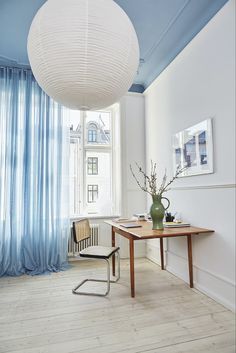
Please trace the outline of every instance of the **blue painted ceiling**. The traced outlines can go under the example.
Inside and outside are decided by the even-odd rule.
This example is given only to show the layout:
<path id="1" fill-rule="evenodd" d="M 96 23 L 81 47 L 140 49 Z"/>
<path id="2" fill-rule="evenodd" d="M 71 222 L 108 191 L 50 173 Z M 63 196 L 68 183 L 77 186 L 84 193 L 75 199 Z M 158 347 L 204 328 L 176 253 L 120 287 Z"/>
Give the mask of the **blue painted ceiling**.
<path id="1" fill-rule="evenodd" d="M 130 18 L 136 30 L 139 41 L 140 49 L 140 64 L 138 72 L 135 78 L 132 90 L 141 91 L 149 86 L 152 82 L 176 56 L 206 24 L 219 10 L 228 0 L 115 0 L 125 11 Z M 0 64 L 15 65 L 25 66 L 29 65 L 26 47 L 28 31 L 32 20 L 36 12 L 46 0 L 0 0 Z"/>

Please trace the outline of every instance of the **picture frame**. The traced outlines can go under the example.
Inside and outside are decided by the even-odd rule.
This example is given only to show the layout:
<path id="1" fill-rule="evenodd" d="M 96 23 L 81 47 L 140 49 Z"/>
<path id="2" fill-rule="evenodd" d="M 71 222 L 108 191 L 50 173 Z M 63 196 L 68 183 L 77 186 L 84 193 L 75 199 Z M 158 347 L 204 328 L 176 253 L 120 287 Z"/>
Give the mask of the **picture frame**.
<path id="1" fill-rule="evenodd" d="M 187 168 L 180 175 L 180 177 L 213 173 L 213 148 L 212 125 L 212 117 L 202 121 L 197 124 L 183 130 L 173 135 L 173 139 L 172 143 L 173 149 L 173 162 L 174 172 L 179 165 L 182 168 L 186 166 Z"/>

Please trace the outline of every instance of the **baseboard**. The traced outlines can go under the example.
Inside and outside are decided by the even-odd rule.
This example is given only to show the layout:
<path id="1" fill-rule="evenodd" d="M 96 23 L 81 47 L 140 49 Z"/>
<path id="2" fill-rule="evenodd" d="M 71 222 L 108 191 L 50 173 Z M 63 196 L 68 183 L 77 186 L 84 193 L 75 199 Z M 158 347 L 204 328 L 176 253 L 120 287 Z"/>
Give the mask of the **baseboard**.
<path id="1" fill-rule="evenodd" d="M 160 260 L 152 256 L 148 256 L 147 259 L 160 266 L 161 266 L 161 264 Z"/>
<path id="2" fill-rule="evenodd" d="M 194 288 L 198 290 L 203 293 L 217 302 L 221 304 L 228 309 L 234 312 L 236 312 L 236 307 L 234 302 L 228 300 L 224 297 L 214 292 L 209 288 L 207 288 L 203 285 L 195 280 L 194 281 Z M 189 283 L 189 281 L 186 275 L 182 273 L 180 273 L 170 266 L 167 266 L 166 269 L 169 272 L 173 274 L 177 277 L 183 280 L 184 282 Z M 194 267 L 194 273 L 196 269 Z"/>
<path id="3" fill-rule="evenodd" d="M 234 312 L 236 311 L 235 302 L 235 283 L 231 282 L 230 280 L 211 272 L 207 270 L 202 269 L 197 266 L 193 266 L 194 276 L 194 288 L 205 294 L 228 309 Z M 177 277 L 183 280 L 184 282 L 189 283 L 188 265 L 187 260 L 188 259 L 168 251 L 165 254 L 167 258 L 166 264 L 167 262 L 166 270 L 173 274 Z M 147 258 L 156 264 L 160 265 L 160 258 L 157 246 L 153 246 L 147 245 Z"/>
<path id="4" fill-rule="evenodd" d="M 235 312 L 235 283 L 232 283 L 230 280 L 204 269 L 198 268 L 200 267 L 193 265 L 194 281 L 194 287 L 227 308 Z M 166 268 L 167 270 L 183 280 L 187 283 L 189 283 L 188 268 L 188 264 L 187 259 L 183 257 L 168 251 L 167 254 L 167 259 L 168 259 Z"/>
<path id="5" fill-rule="evenodd" d="M 154 245 L 149 245 L 151 244 L 146 243 L 146 257 L 153 262 L 159 265 L 161 264 L 160 253 L 160 248 L 158 246 Z"/>
<path id="6" fill-rule="evenodd" d="M 235 303 L 232 303 L 221 296 L 217 295 L 214 295 L 216 294 L 212 292 L 207 288 L 206 288 L 198 283 L 194 283 L 195 288 L 201 292 L 205 294 L 213 299 L 217 302 L 221 304 L 228 309 L 235 313 L 236 313 L 236 307 Z"/>
<path id="7" fill-rule="evenodd" d="M 226 284 L 235 288 L 236 284 L 233 282 L 229 280 L 229 279 L 207 270 L 195 264 L 194 267 L 195 270 L 204 272 L 205 273 L 211 276 L 216 278 L 218 280 L 225 282 Z M 187 259 L 184 257 L 173 252 L 169 250 L 167 252 L 168 256 L 169 255 L 177 257 L 183 260 L 181 261 L 184 262 L 187 266 Z"/>

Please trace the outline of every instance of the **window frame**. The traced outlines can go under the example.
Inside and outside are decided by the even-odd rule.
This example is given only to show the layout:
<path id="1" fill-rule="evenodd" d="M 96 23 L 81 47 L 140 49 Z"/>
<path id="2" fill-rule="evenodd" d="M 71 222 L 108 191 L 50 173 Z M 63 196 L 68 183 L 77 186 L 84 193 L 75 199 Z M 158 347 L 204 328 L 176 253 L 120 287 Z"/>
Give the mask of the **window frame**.
<path id="1" fill-rule="evenodd" d="M 77 210 L 80 213 L 70 214 L 70 218 L 73 219 L 83 216 L 104 217 L 112 217 L 120 214 L 121 204 L 121 174 L 120 161 L 121 157 L 120 142 L 121 138 L 120 133 L 120 104 L 116 102 L 113 106 L 97 111 L 98 113 L 109 112 L 111 121 L 110 126 L 110 144 L 101 144 L 88 141 L 86 133 L 88 130 L 88 125 L 86 128 L 86 123 L 87 111 L 77 111 L 80 115 L 81 135 L 81 144 L 79 157 L 81 161 L 81 173 L 79 173 L 79 185 L 78 189 L 79 191 L 77 196 L 78 202 Z M 87 194 L 87 180 L 86 182 L 87 175 L 91 176 L 92 174 L 87 173 L 86 155 L 87 151 L 92 152 L 108 152 L 110 153 L 111 197 L 111 211 L 109 214 L 95 213 L 91 214 L 86 212 Z M 72 137 L 70 133 L 70 139 Z"/>

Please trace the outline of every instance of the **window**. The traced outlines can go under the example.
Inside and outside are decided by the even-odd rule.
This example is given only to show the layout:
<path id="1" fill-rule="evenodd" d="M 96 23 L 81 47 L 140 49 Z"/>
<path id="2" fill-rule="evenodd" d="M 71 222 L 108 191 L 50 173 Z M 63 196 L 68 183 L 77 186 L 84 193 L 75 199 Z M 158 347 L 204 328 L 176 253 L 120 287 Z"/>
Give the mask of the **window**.
<path id="1" fill-rule="evenodd" d="M 110 109 L 102 111 L 96 111 L 83 112 L 71 110 L 65 110 L 69 116 L 70 126 L 70 213 L 72 217 L 91 215 L 107 216 L 114 215 L 119 213 L 120 177 L 119 178 L 120 166 L 120 157 L 119 114 L 119 107 L 117 103 Z"/>
<path id="2" fill-rule="evenodd" d="M 87 199 L 88 203 L 93 203 L 97 201 L 98 197 L 98 185 L 88 185 L 87 190 Z"/>
<path id="3" fill-rule="evenodd" d="M 88 157 L 87 172 L 88 175 L 97 175 L 98 173 L 98 158 L 96 157 Z"/>
<path id="4" fill-rule="evenodd" d="M 97 142 L 97 126 L 94 124 L 89 124 L 88 135 L 88 142 L 93 143 L 93 142 Z"/>

